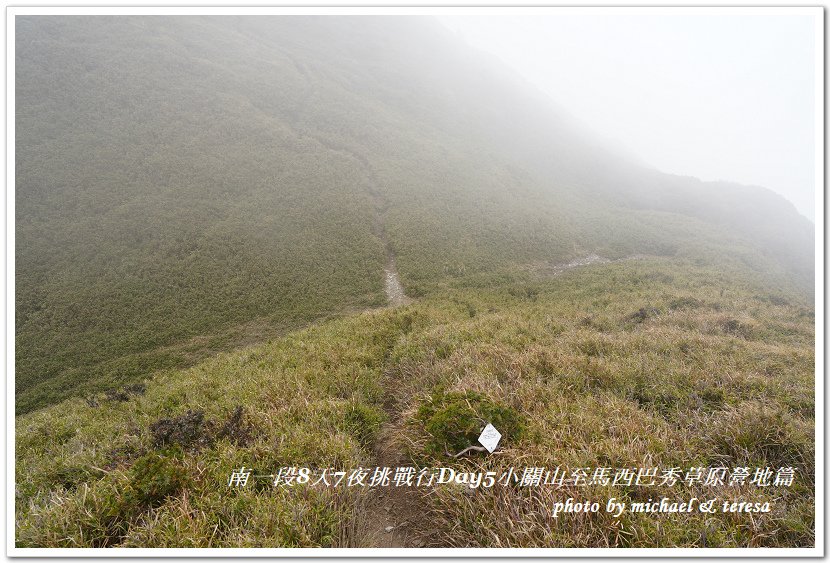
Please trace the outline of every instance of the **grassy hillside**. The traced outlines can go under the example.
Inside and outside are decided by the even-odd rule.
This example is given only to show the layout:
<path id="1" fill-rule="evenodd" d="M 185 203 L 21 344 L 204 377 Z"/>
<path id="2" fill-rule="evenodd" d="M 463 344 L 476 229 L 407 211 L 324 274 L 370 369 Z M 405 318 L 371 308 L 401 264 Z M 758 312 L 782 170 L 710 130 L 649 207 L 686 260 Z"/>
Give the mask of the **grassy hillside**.
<path id="1" fill-rule="evenodd" d="M 643 488 L 594 486 L 559 489 L 511 486 L 472 490 L 454 484 L 397 498 L 390 520 L 398 527 L 402 514 L 417 513 L 399 538 L 404 546 L 811 546 L 814 542 L 814 322 L 812 306 L 795 295 L 770 290 L 751 276 L 698 266 L 686 260 L 646 257 L 570 269 L 559 273 L 527 272 L 515 281 L 480 289 L 445 289 L 405 307 L 378 309 L 321 323 L 259 346 L 221 355 L 186 370 L 163 370 L 142 386 L 68 401 L 17 417 L 16 470 L 17 546 L 128 546 L 139 547 L 302 546 L 378 546 L 378 537 L 372 534 L 378 495 L 362 488 L 298 486 L 273 488 L 266 478 L 239 489 L 226 486 L 231 471 L 244 465 L 266 475 L 288 465 L 343 469 L 387 464 L 486 470 L 530 466 L 586 467 L 795 466 L 797 474 L 792 488 L 722 487 L 714 490 L 695 485 L 648 491 L 648 496 L 705 496 L 773 503 L 769 514 L 629 514 L 618 520 L 606 514 L 550 517 L 551 505 L 567 497 L 643 499 Z M 481 417 L 498 418 L 505 435 L 498 453 L 450 459 L 443 451 L 461 447 Z"/>
<path id="2" fill-rule="evenodd" d="M 780 293 L 810 292 L 813 272 L 813 227 L 786 202 L 764 190 L 669 176 L 634 165 L 604 149 L 573 125 L 566 114 L 500 65 L 465 46 L 428 18 L 194 17 L 23 17 L 16 18 L 16 297 L 16 410 L 22 414 L 63 400 L 136 382 L 156 371 L 188 366 L 215 352 L 270 338 L 312 321 L 383 304 L 383 266 L 393 254 L 411 296 L 437 296 L 449 290 L 517 283 L 529 270 L 593 253 L 612 259 L 641 254 L 671 257 L 715 269 L 735 269 Z"/>
<path id="3" fill-rule="evenodd" d="M 18 409 L 27 410 L 77 392 L 119 384 L 158 368 L 184 363 L 193 348 L 222 347 L 229 333 L 231 341 L 297 324 L 346 307 L 381 303 L 383 250 L 371 228 L 373 210 L 362 169 L 347 156 L 337 154 L 250 107 L 249 101 L 217 86 L 228 76 L 200 70 L 217 83 L 207 84 L 182 73 L 183 47 L 165 46 L 163 59 L 150 62 L 163 47 L 139 25 L 109 30 L 83 18 L 75 25 L 52 19 L 42 26 L 22 22 L 18 30 L 17 132 L 17 371 Z M 118 41 L 110 42 L 111 33 L 122 34 Z M 36 39 L 25 40 L 30 26 Z"/>

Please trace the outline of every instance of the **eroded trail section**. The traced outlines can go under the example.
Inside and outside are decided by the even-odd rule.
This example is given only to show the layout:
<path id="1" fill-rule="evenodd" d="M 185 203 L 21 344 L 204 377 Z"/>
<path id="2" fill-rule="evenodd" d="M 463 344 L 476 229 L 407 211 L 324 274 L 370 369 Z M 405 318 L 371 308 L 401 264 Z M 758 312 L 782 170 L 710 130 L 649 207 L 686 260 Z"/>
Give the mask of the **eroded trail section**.
<path id="1" fill-rule="evenodd" d="M 548 272 L 552 275 L 557 275 L 571 269 L 596 264 L 609 263 L 609 260 L 596 254 L 591 254 L 582 258 L 578 258 L 567 263 L 555 264 L 551 265 Z"/>
<path id="2" fill-rule="evenodd" d="M 385 218 L 389 205 L 386 195 L 379 187 L 379 183 L 374 169 L 369 159 L 364 155 L 343 144 L 333 142 L 325 136 L 301 129 L 296 122 L 292 122 L 292 126 L 296 135 L 314 140 L 329 151 L 343 155 L 356 161 L 363 170 L 366 178 L 366 189 L 371 199 L 374 210 L 372 230 L 383 245 L 386 261 L 384 269 L 384 284 L 389 306 L 394 307 L 405 305 L 411 302 L 411 298 L 406 297 L 395 262 L 395 254 L 385 228 Z M 306 99 L 312 99 L 309 95 Z"/>
<path id="3" fill-rule="evenodd" d="M 422 515 L 421 502 L 418 491 L 408 486 L 395 486 L 392 482 L 387 486 L 374 488 L 370 492 L 359 531 L 360 543 L 366 547 L 414 548 L 426 546 L 426 539 L 422 534 L 419 519 Z M 397 419 L 391 420 L 382 427 L 375 449 L 373 461 L 377 467 L 390 468 L 393 473 L 397 467 L 411 465 L 401 454 L 395 443 L 394 435 L 400 413 L 388 412 Z"/>
<path id="4" fill-rule="evenodd" d="M 361 161 L 366 171 L 367 181 L 367 189 L 372 199 L 375 211 L 374 218 L 373 231 L 383 244 L 387 263 L 384 267 L 384 286 L 389 306 L 394 307 L 405 305 L 412 301 L 405 293 L 396 265 L 394 251 L 385 228 L 385 217 L 389 204 L 382 192 L 378 188 L 378 183 L 374 172 L 368 162 Z"/>
<path id="5" fill-rule="evenodd" d="M 411 298 L 406 296 L 397 271 L 395 263 L 394 256 L 388 255 L 387 265 L 384 269 L 385 275 L 385 290 L 390 306 L 395 307 L 405 305 L 411 302 Z"/>
<path id="6" fill-rule="evenodd" d="M 388 485 L 371 488 L 368 496 L 358 509 L 359 513 L 355 532 L 357 547 L 409 548 L 425 546 L 426 540 L 416 529 L 422 505 L 418 492 L 407 486 L 395 486 L 391 479 Z M 406 295 L 397 269 L 394 250 L 385 228 L 386 216 L 389 205 L 386 195 L 380 188 L 376 175 L 369 161 L 361 155 L 348 151 L 363 167 L 366 177 L 366 187 L 374 209 L 372 231 L 382 243 L 386 260 L 384 268 L 384 288 L 389 307 L 405 306 L 413 300 Z M 372 452 L 371 468 L 389 468 L 392 473 L 399 467 L 411 465 L 402 453 L 403 449 L 396 441 L 399 427 L 403 422 L 403 415 L 395 393 L 395 380 L 386 366 L 381 381 L 386 421 L 381 427 Z"/>
<path id="7" fill-rule="evenodd" d="M 557 263 L 553 264 L 549 263 L 537 264 L 530 265 L 528 269 L 533 272 L 539 275 L 553 277 L 560 275 L 570 270 L 595 264 L 606 264 L 643 259 L 647 255 L 636 254 L 616 259 L 611 259 L 605 258 L 596 254 L 591 254 L 575 259 L 566 263 Z"/>
<path id="8" fill-rule="evenodd" d="M 388 479 L 379 486 L 370 488 L 360 511 L 359 523 L 356 530 L 357 544 L 362 547 L 420 548 L 429 545 L 436 532 L 424 525 L 425 503 L 421 491 L 405 479 L 394 479 L 398 468 L 412 466 L 412 461 L 406 453 L 407 449 L 402 437 L 404 428 L 407 420 L 401 396 L 400 373 L 392 359 L 392 347 L 385 356 L 379 383 L 383 391 L 382 404 L 386 419 L 382 425 L 373 446 L 369 469 L 375 472 L 376 468 L 387 471 Z M 398 343 L 405 336 L 406 330 L 399 334 Z"/>
<path id="9" fill-rule="evenodd" d="M 390 481 L 390 485 L 370 489 L 369 496 L 356 507 L 358 513 L 353 528 L 349 533 L 350 545 L 357 547 L 422 547 L 427 544 L 429 534 L 416 531 L 421 528 L 419 520 L 423 513 L 423 503 L 418 491 L 406 486 L 395 486 Z M 315 140 L 329 150 L 351 157 L 360 164 L 366 176 L 366 188 L 373 207 L 372 231 L 382 244 L 386 260 L 384 268 L 384 287 L 389 307 L 398 307 L 410 303 L 412 299 L 407 297 L 397 269 L 394 250 L 385 227 L 389 202 L 383 190 L 379 189 L 379 181 L 368 158 L 346 146 L 335 144 L 325 137 L 306 132 L 302 134 Z M 397 467 L 411 465 L 402 453 L 402 447 L 395 440 L 399 426 L 403 424 L 403 414 L 394 392 L 395 386 L 394 377 L 385 368 L 382 379 L 384 408 L 387 418 L 380 430 L 372 452 L 371 467 L 389 467 L 394 472 Z"/>

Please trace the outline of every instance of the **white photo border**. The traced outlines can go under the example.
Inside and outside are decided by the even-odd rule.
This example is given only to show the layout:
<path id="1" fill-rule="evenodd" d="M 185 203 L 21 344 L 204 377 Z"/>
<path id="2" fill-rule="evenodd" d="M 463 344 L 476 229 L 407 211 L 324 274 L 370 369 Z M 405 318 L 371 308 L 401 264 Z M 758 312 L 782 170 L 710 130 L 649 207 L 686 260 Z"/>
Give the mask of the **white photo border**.
<path id="1" fill-rule="evenodd" d="M 158 6 L 63 6 L 41 7 L 28 6 L 6 7 L 6 228 L 5 264 L 6 360 L 6 556 L 11 557 L 60 557 L 87 558 L 110 557 L 200 557 L 376 558 L 415 557 L 458 558 L 601 557 L 670 558 L 746 558 L 823 557 L 825 548 L 824 383 L 824 316 L 825 220 L 824 173 L 825 140 L 824 135 L 824 8 L 820 6 L 802 7 L 621 6 L 587 7 L 560 6 L 488 7 L 464 6 L 334 6 L 235 7 L 195 6 L 162 7 Z M 816 420 L 815 546 L 811 548 L 388 548 L 20 548 L 15 546 L 15 415 L 14 359 L 15 341 L 14 310 L 15 259 L 15 17 L 22 15 L 463 15 L 590 15 L 603 14 L 626 15 L 789 15 L 813 16 L 815 24 L 815 207 L 816 211 L 815 278 L 815 383 Z"/>

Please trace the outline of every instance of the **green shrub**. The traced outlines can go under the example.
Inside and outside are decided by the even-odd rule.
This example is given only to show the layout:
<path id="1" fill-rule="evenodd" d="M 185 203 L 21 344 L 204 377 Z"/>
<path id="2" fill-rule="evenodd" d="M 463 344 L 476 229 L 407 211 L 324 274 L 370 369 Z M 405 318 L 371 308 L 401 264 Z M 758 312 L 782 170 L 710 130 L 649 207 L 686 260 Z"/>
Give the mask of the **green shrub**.
<path id="1" fill-rule="evenodd" d="M 58 547 L 75 547 L 79 545 L 95 547 L 111 547 L 119 544 L 127 534 L 131 524 L 145 512 L 161 505 L 167 498 L 176 496 L 184 489 L 190 486 L 190 479 L 177 460 L 171 457 L 154 453 L 138 459 L 129 472 L 127 482 L 122 485 L 113 480 L 100 481 L 80 497 L 80 505 L 74 508 L 78 511 L 71 523 L 72 531 L 61 527 L 61 520 L 46 520 L 46 526 L 58 526 L 50 532 L 58 535 L 63 539 L 57 540 Z M 38 530 L 38 534 L 48 534 L 48 530 Z M 29 539 L 20 543 L 26 547 Z M 42 546 L 39 541 L 31 545 Z"/>
<path id="2" fill-rule="evenodd" d="M 160 506 L 169 497 L 177 496 L 180 491 L 190 486 L 190 479 L 185 470 L 175 458 L 156 453 L 152 453 L 139 458 L 130 470 L 130 481 L 124 497 L 124 509 L 121 513 L 128 514 Z"/>
<path id="3" fill-rule="evenodd" d="M 484 426 L 489 423 L 496 427 L 502 435 L 502 443 L 518 440 L 524 431 L 524 425 L 519 414 L 511 407 L 497 403 L 480 393 L 469 391 L 462 393 L 458 392 L 438 393 L 432 396 L 431 400 L 421 405 L 416 417 L 424 426 L 425 431 L 430 437 L 426 447 L 427 453 L 438 455 L 447 452 L 454 454 L 472 445 L 476 445 L 478 437 Z"/>

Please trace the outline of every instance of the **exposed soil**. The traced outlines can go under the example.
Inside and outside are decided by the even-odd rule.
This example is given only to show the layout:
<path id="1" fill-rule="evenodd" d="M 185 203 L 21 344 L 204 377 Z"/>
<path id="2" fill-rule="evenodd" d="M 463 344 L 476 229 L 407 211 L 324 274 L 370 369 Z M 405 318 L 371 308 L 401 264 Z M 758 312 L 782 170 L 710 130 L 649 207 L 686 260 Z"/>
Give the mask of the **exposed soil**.
<path id="1" fill-rule="evenodd" d="M 591 254 L 587 256 L 573 260 L 571 262 L 560 264 L 555 264 L 550 266 L 549 273 L 552 275 L 557 275 L 565 271 L 579 267 L 587 266 L 593 264 L 610 262 L 611 261 L 596 254 Z"/>
<path id="2" fill-rule="evenodd" d="M 385 291 L 389 302 L 389 306 L 394 307 L 405 305 L 411 302 L 411 298 L 406 296 L 395 265 L 394 257 L 390 255 L 388 260 L 387 265 L 384 269 L 385 275 Z"/>
<path id="3" fill-rule="evenodd" d="M 415 487 L 397 487 L 391 482 L 389 486 L 374 488 L 365 508 L 359 531 L 360 544 L 365 547 L 406 548 L 423 547 L 426 542 L 419 528 L 419 519 L 422 515 L 420 493 Z M 390 467 L 394 473 L 396 467 L 409 465 L 395 446 L 393 437 L 396 421 L 391 421 L 382 428 L 375 448 L 373 464 L 378 467 Z"/>
<path id="4" fill-rule="evenodd" d="M 358 545 L 362 547 L 417 548 L 427 544 L 420 519 L 424 513 L 420 490 L 408 486 L 396 487 L 391 481 L 389 486 L 379 487 L 370 490 L 370 496 L 362 512 L 357 528 Z M 384 373 L 382 384 L 384 392 L 384 409 L 388 418 L 380 430 L 374 446 L 371 467 L 390 467 L 393 475 L 397 467 L 410 465 L 400 444 L 396 443 L 397 430 L 403 422 L 399 401 L 395 394 L 395 383 L 393 374 Z M 404 293 L 394 263 L 394 258 L 390 253 L 388 266 L 385 270 L 386 291 L 390 308 L 405 305 L 412 301 Z"/>
<path id="5" fill-rule="evenodd" d="M 390 481 L 389 486 L 376 487 L 369 490 L 370 496 L 358 516 L 354 532 L 357 547 L 407 548 L 425 546 L 425 539 L 416 529 L 422 514 L 420 492 L 412 486 L 397 487 Z M 318 139 L 329 149 L 350 155 L 364 168 L 367 182 L 366 187 L 374 208 L 373 232 L 383 245 L 386 261 L 384 269 L 384 287 L 389 307 L 399 307 L 411 303 L 412 299 L 406 296 L 396 265 L 394 250 L 385 228 L 385 218 L 389 203 L 367 158 L 345 147 L 333 147 Z M 396 428 L 403 421 L 394 391 L 394 379 L 385 373 L 382 384 L 384 389 L 384 406 L 388 419 L 381 428 L 375 443 L 370 469 L 377 467 L 390 467 L 393 475 L 397 467 L 410 465 L 395 442 Z"/>
<path id="6" fill-rule="evenodd" d="M 383 244 L 386 260 L 386 264 L 384 268 L 384 285 L 389 307 L 395 307 L 409 304 L 412 300 L 406 295 L 397 270 L 394 252 L 385 228 L 385 214 L 388 208 L 388 203 L 382 193 L 378 191 L 375 176 L 370 169 L 367 174 L 368 184 L 368 190 L 374 202 L 375 212 L 373 231 Z"/>
<path id="7" fill-rule="evenodd" d="M 603 264 L 642 259 L 644 255 L 638 254 L 632 255 L 617 259 L 611 259 L 605 258 L 596 254 L 590 254 L 583 257 L 577 258 L 569 262 L 553 264 L 549 263 L 535 264 L 528 266 L 532 272 L 545 276 L 557 276 L 569 270 L 594 264 Z"/>

